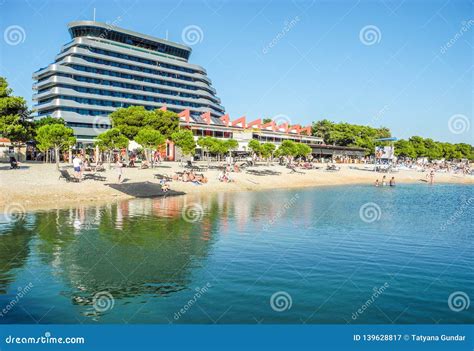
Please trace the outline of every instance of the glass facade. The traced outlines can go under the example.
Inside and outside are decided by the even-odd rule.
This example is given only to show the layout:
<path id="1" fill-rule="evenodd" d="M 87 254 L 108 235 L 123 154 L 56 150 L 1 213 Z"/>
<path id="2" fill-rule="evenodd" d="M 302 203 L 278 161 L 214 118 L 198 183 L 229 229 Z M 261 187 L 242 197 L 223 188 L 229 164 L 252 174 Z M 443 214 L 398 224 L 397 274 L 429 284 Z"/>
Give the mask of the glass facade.
<path id="1" fill-rule="evenodd" d="M 187 62 L 191 50 L 185 46 L 95 22 L 84 21 L 70 24 L 70 32 L 73 40 L 64 46 L 53 64 L 39 70 L 33 74 L 34 83 L 37 117 L 50 116 L 63 118 L 67 123 L 81 138 L 92 139 L 100 132 L 110 127 L 101 120 L 100 126 L 95 126 L 95 120 L 98 116 L 105 117 L 119 107 L 142 106 L 150 110 L 166 106 L 170 111 L 179 112 L 188 108 L 192 116 L 198 116 L 205 112 L 209 112 L 213 118 L 222 116 L 225 112 L 203 68 Z"/>

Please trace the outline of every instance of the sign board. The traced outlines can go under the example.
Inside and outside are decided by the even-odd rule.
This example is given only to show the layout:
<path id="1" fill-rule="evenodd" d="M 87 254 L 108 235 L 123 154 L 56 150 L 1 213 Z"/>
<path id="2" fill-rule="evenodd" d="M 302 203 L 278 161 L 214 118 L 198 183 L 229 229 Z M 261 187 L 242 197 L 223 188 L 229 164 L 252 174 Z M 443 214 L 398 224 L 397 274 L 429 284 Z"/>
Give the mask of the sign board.
<path id="1" fill-rule="evenodd" d="M 375 157 L 378 159 L 393 159 L 394 157 L 394 147 L 390 146 L 377 146 L 375 149 Z"/>

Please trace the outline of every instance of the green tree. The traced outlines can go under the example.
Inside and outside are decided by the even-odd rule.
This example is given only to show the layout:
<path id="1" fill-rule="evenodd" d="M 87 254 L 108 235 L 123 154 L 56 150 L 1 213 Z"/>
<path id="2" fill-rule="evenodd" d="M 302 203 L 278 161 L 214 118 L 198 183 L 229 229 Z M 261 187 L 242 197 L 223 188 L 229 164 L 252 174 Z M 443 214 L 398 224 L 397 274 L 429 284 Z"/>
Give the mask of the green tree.
<path id="1" fill-rule="evenodd" d="M 261 151 L 261 145 L 259 141 L 255 139 L 253 139 L 248 142 L 248 146 L 252 151 L 254 154 L 259 155 L 260 155 Z"/>
<path id="2" fill-rule="evenodd" d="M 57 118 L 49 116 L 44 116 L 46 117 L 39 118 L 34 121 L 34 128 L 37 129 L 45 125 L 56 124 L 60 124 L 65 126 L 66 124 L 65 120 L 62 118 Z"/>
<path id="3" fill-rule="evenodd" d="M 132 106 L 125 108 L 120 108 L 109 115 L 114 128 L 119 128 L 122 133 L 132 141 L 138 134 L 141 129 L 146 128 L 153 129 L 157 131 L 167 139 L 171 139 L 172 134 L 178 131 L 179 127 L 179 116 L 175 113 L 171 111 L 163 111 L 158 109 L 153 111 L 146 110 L 144 106 Z"/>
<path id="4" fill-rule="evenodd" d="M 200 146 L 204 154 L 207 154 L 207 158 L 209 162 L 209 155 L 211 151 L 211 149 L 214 143 L 215 139 L 211 137 L 207 136 L 208 137 L 202 137 L 198 138 L 197 144 Z"/>
<path id="5" fill-rule="evenodd" d="M 284 140 L 281 144 L 277 150 L 277 155 L 279 156 L 294 157 L 298 154 L 298 150 L 295 142 L 290 140 Z"/>
<path id="6" fill-rule="evenodd" d="M 311 154 L 312 153 L 312 149 L 309 145 L 302 143 L 295 143 L 295 149 L 296 147 L 295 156 L 298 157 L 305 157 Z"/>
<path id="7" fill-rule="evenodd" d="M 191 155 L 191 156 L 195 154 L 196 144 L 192 131 L 184 129 L 176 132 L 172 134 L 171 139 L 175 144 L 177 146 L 180 148 L 183 155 Z"/>
<path id="8" fill-rule="evenodd" d="M 276 148 L 275 144 L 271 143 L 263 143 L 260 148 L 261 156 L 266 159 L 268 164 L 269 164 L 274 152 Z"/>
<path id="9" fill-rule="evenodd" d="M 457 151 L 463 156 L 458 158 L 465 158 L 471 160 L 473 160 L 473 148 L 471 145 L 464 143 L 457 143 L 459 144 L 455 144 L 456 151 Z"/>
<path id="10" fill-rule="evenodd" d="M 443 150 L 441 145 L 433 140 L 429 138 L 425 139 L 424 140 L 424 144 L 426 152 L 425 151 L 427 157 L 431 160 L 438 160 L 442 158 L 443 156 Z"/>
<path id="11" fill-rule="evenodd" d="M 144 128 L 139 131 L 134 140 L 144 148 L 147 161 L 151 161 L 150 154 L 150 150 L 156 150 L 162 148 L 166 142 L 166 138 L 158 131 L 154 129 L 150 128 Z"/>
<path id="12" fill-rule="evenodd" d="M 232 151 L 237 149 L 239 146 L 239 144 L 237 140 L 233 139 L 227 139 L 229 140 L 225 140 L 224 142 L 229 153 L 229 156 L 232 156 Z"/>
<path id="13" fill-rule="evenodd" d="M 415 149 L 412 144 L 408 141 L 403 139 L 399 139 L 401 140 L 396 141 L 394 145 L 395 149 L 395 155 L 398 156 L 412 158 L 416 158 L 416 153 Z"/>
<path id="14" fill-rule="evenodd" d="M 72 129 L 60 124 L 51 124 L 49 125 L 45 125 L 39 128 L 37 131 L 36 139 L 42 147 L 49 147 L 54 149 L 56 166 L 59 171 L 59 151 L 68 149 L 68 148 L 73 146 L 77 142 Z"/>
<path id="15" fill-rule="evenodd" d="M 426 157 L 427 155 L 426 156 L 427 151 L 425 145 L 424 140 L 422 137 L 418 136 L 413 136 L 409 138 L 409 142 L 412 144 L 414 149 L 415 149 L 416 157 Z"/>
<path id="16" fill-rule="evenodd" d="M 30 112 L 27 107 L 26 101 L 22 97 L 12 96 L 12 91 L 8 86 L 6 79 L 0 76 L 0 135 L 9 139 L 14 147 L 20 148 L 20 146 L 32 138 L 32 124 L 30 120 Z"/>
<path id="17" fill-rule="evenodd" d="M 99 149 L 100 151 L 104 152 L 108 152 L 108 160 L 109 168 L 111 167 L 112 155 L 113 151 L 117 149 L 122 149 L 128 147 L 129 139 L 124 135 L 121 132 L 118 128 L 112 128 L 98 135 L 95 140 L 95 144 Z"/>

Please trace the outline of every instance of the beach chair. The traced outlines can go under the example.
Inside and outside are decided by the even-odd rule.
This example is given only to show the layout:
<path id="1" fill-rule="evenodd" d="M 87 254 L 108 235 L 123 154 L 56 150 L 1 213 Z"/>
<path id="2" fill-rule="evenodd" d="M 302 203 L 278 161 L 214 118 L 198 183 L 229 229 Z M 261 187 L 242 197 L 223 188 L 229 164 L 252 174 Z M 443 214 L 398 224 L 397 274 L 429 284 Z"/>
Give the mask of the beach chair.
<path id="1" fill-rule="evenodd" d="M 89 180 L 100 181 L 105 181 L 106 179 L 106 177 L 104 176 L 102 176 L 96 173 L 85 173 L 83 179 L 86 180 L 91 179 Z"/>
<path id="2" fill-rule="evenodd" d="M 80 179 L 77 178 L 70 175 L 68 171 L 64 169 L 61 169 L 59 178 L 60 179 L 62 178 L 66 180 L 66 182 L 80 182 Z"/>
<path id="3" fill-rule="evenodd" d="M 292 166 L 287 167 L 291 170 L 290 173 L 290 174 L 295 173 L 301 174 L 305 174 L 305 172 L 300 171 L 295 168 L 297 167 Z"/>
<path id="4" fill-rule="evenodd" d="M 15 157 L 10 157 L 10 169 L 19 169 L 19 164 Z"/>
<path id="5" fill-rule="evenodd" d="M 164 175 L 159 174 L 155 174 L 154 177 L 155 179 L 168 181 L 172 181 L 173 179 L 171 177 Z"/>

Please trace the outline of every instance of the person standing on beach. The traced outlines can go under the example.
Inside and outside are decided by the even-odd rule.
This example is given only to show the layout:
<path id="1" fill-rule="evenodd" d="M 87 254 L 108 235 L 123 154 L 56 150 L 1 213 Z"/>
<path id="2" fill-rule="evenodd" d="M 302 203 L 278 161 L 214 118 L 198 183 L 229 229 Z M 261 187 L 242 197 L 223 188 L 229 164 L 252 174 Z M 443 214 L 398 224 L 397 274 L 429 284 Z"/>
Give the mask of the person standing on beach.
<path id="1" fill-rule="evenodd" d="M 378 178 L 375 182 L 375 187 L 379 187 L 379 181 Z"/>
<path id="2" fill-rule="evenodd" d="M 122 181 L 122 177 L 123 169 L 122 171 L 123 165 L 121 161 L 119 156 L 115 165 L 118 176 L 118 183 L 121 183 Z"/>
<path id="3" fill-rule="evenodd" d="M 395 179 L 396 178 L 392 177 L 389 182 L 389 184 L 391 187 L 395 186 Z"/>
<path id="4" fill-rule="evenodd" d="M 73 159 L 73 166 L 76 178 L 79 179 L 81 179 L 81 166 L 82 162 L 79 156 L 77 154 Z"/>
<path id="5" fill-rule="evenodd" d="M 382 179 L 382 186 L 386 186 L 387 184 L 386 180 L 386 176 L 384 175 Z"/>
<path id="6" fill-rule="evenodd" d="M 431 169 L 430 173 L 429 174 L 430 181 L 430 185 L 433 185 L 434 183 L 434 169 Z"/>

